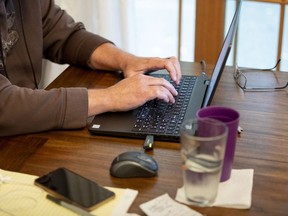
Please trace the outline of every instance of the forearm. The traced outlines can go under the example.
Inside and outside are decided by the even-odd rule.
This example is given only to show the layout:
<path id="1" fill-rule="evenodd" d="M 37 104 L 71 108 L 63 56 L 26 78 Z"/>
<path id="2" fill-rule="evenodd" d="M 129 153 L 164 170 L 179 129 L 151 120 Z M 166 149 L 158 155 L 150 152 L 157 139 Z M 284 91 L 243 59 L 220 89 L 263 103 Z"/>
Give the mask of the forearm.
<path id="1" fill-rule="evenodd" d="M 130 61 L 131 60 L 135 58 L 135 56 L 124 51 L 118 48 L 114 45 L 110 43 L 105 43 L 95 49 L 90 58 L 90 64 L 92 68 L 99 69 L 108 70 L 121 71 L 125 70 L 127 67 L 127 65 Z"/>
<path id="2" fill-rule="evenodd" d="M 126 96 L 123 95 L 127 95 L 126 91 L 127 91 L 125 88 L 121 87 L 121 83 L 118 83 L 118 85 L 115 85 L 108 88 L 102 89 L 88 89 L 88 116 L 98 115 L 99 114 L 107 112 L 121 111 L 125 111 L 130 109 L 134 107 L 133 106 L 131 107 L 129 103 L 129 102 L 124 101 L 128 99 L 121 99 L 121 98 Z M 127 82 L 126 87 L 130 84 L 128 83 Z"/>
<path id="3" fill-rule="evenodd" d="M 109 111 L 109 96 L 108 98 L 106 93 L 105 95 L 105 89 L 89 89 L 88 92 L 88 116 L 96 115 L 102 113 Z"/>
<path id="4" fill-rule="evenodd" d="M 84 127 L 86 124 L 88 102 L 87 101 L 87 90 L 83 88 L 66 88 L 53 89 L 48 91 L 42 90 L 34 90 L 27 88 L 21 88 L 10 84 L 8 80 L 1 75 L 0 76 L 0 108 L 1 112 L 0 121 L 0 137 L 5 136 L 29 133 L 33 133 L 43 131 L 55 129 L 74 129 Z"/>
<path id="5" fill-rule="evenodd" d="M 118 48 L 110 43 L 105 43 L 100 46 L 96 48 L 90 57 L 90 64 L 92 68 L 99 69 L 107 70 L 122 71 L 125 78 L 133 76 L 137 74 L 142 74 L 148 71 L 166 69 L 170 75 L 173 81 L 179 84 L 181 78 L 181 74 L 180 65 L 176 57 L 171 57 L 167 58 L 151 57 L 139 57 L 126 52 Z"/>

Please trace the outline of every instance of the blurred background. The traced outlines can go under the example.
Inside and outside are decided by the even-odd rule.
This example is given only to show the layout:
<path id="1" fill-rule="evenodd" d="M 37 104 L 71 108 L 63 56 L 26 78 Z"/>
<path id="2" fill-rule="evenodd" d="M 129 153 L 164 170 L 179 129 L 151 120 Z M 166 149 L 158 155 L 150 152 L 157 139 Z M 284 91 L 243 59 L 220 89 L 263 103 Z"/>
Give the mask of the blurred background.
<path id="1" fill-rule="evenodd" d="M 209 65 L 215 63 L 225 35 L 235 11 L 237 0 L 84 0 L 75 0 L 71 1 L 63 0 L 55 0 L 57 4 L 73 16 L 76 21 L 83 22 L 88 30 L 110 39 L 120 48 L 139 56 L 158 56 L 163 57 L 176 56 L 182 61 L 198 62 L 204 58 Z M 234 45 L 227 64 L 232 66 L 236 63 L 240 66 L 258 68 L 266 68 L 273 67 L 278 59 L 282 59 L 278 69 L 284 71 L 288 71 L 288 0 L 243 0 L 242 8 L 239 25 Z M 65 69 L 67 65 L 60 66 L 44 61 L 44 77 L 42 81 L 42 87 L 46 86 L 52 81 Z"/>

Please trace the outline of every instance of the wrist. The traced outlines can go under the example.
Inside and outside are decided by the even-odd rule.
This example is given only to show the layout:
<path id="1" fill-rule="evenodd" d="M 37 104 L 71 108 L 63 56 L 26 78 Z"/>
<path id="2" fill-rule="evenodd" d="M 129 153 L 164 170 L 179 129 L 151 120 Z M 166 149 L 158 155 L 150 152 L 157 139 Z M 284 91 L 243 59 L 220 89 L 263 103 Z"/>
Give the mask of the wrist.
<path id="1" fill-rule="evenodd" d="M 111 110 L 111 105 L 110 101 L 105 92 L 105 89 L 89 89 L 88 92 L 88 116 L 91 116 L 103 113 Z"/>
<path id="2" fill-rule="evenodd" d="M 89 66 L 93 69 L 114 70 L 119 70 L 124 71 L 128 66 L 129 62 L 131 62 L 135 56 L 124 51 L 118 48 L 114 45 L 110 43 L 105 43 L 95 49 L 90 58 L 89 62 Z"/>

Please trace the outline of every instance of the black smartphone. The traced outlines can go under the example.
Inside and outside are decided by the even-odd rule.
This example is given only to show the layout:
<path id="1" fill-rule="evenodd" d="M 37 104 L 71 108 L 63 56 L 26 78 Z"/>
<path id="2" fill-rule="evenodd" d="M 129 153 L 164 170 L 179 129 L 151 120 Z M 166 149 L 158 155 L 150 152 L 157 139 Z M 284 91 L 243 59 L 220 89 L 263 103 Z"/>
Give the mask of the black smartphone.
<path id="1" fill-rule="evenodd" d="M 97 207 L 98 205 L 115 197 L 115 193 L 99 185 L 95 182 L 88 179 L 66 168 L 59 168 L 47 174 L 36 179 L 34 183 L 45 190 L 53 196 L 61 200 L 66 202 L 77 206 L 88 211 L 90 211 Z"/>

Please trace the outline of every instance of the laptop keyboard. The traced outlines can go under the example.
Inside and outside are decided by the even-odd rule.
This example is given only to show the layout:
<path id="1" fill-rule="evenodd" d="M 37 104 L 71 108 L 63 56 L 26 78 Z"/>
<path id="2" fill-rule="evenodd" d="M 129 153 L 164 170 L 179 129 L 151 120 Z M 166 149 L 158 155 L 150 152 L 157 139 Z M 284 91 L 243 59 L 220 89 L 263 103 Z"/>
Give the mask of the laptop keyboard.
<path id="1" fill-rule="evenodd" d="M 168 75 L 165 75 L 164 78 L 174 85 L 175 89 L 177 90 L 178 94 L 175 98 L 175 104 L 170 104 L 165 102 L 161 100 L 156 99 L 148 102 L 139 108 L 136 117 L 136 121 L 132 131 L 137 132 L 143 132 L 153 134 L 170 135 L 174 135 L 178 136 L 181 123 L 182 123 L 188 105 L 192 90 L 194 86 L 196 80 L 196 76 L 183 76 L 179 85 L 175 85 L 175 84 Z"/>

